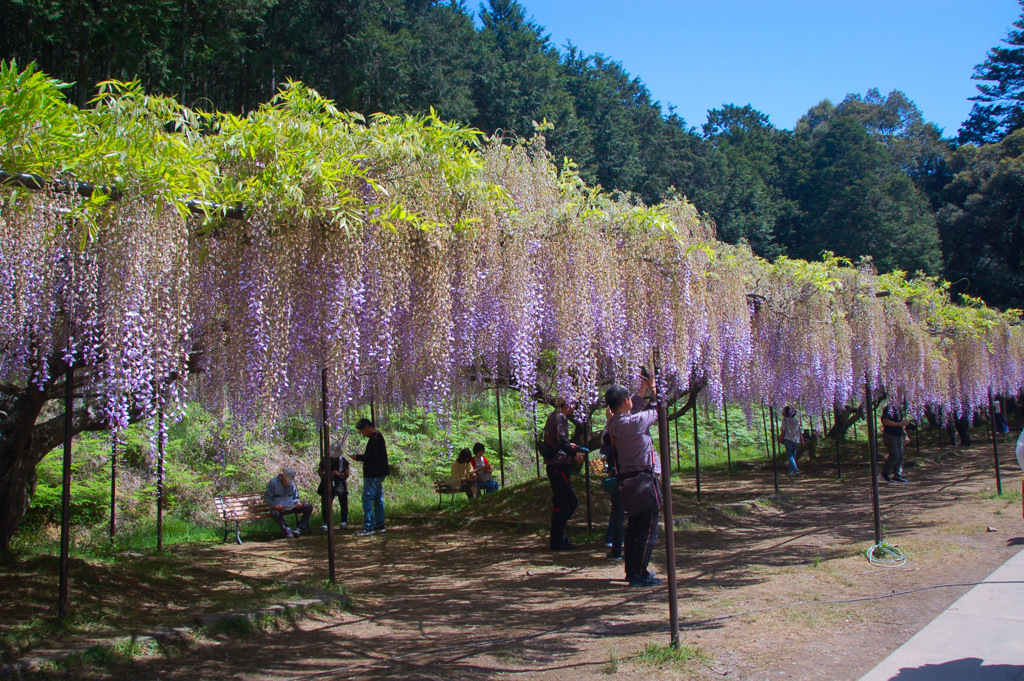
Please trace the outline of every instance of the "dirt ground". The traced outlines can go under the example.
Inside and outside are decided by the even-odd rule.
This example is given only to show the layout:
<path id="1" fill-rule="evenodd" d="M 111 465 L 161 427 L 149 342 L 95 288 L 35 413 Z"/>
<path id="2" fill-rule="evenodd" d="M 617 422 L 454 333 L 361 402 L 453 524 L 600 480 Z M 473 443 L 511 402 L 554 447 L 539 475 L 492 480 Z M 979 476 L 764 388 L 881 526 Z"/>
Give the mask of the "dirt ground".
<path id="1" fill-rule="evenodd" d="M 656 667 L 656 678 L 856 680 L 1024 545 L 1020 497 L 996 497 L 990 444 L 939 453 L 906 470 L 911 485 L 879 483 L 886 538 L 909 556 L 904 567 L 875 567 L 863 556 L 873 537 L 868 465 L 844 466 L 844 479 L 837 481 L 833 461 L 804 464 L 804 475 L 780 480 L 782 495 L 773 498 L 771 469 L 704 475 L 702 503 L 695 500 L 693 479 L 677 480 L 673 497 L 680 522 L 676 535 L 680 617 L 684 642 L 698 652 L 695 660 Z M 362 539 L 349 532 L 337 534 L 338 575 L 352 602 L 347 612 L 307 617 L 271 633 L 207 641 L 180 658 L 146 658 L 108 675 L 115 678 L 288 680 L 339 679 L 564 679 L 649 678 L 652 674 L 652 655 L 639 655 L 647 646 L 668 641 L 667 588 L 629 589 L 623 579 L 623 563 L 607 561 L 602 541 L 585 542 L 578 551 L 555 554 L 547 551 L 542 526 L 545 486 L 539 482 L 486 517 L 472 515 L 490 503 L 486 497 L 444 520 L 393 519 L 386 534 Z M 202 565 L 247 576 L 299 580 L 325 577 L 324 537 L 184 548 Z M 1020 471 L 1002 446 L 1004 491 L 1020 491 Z M 530 522 L 518 525 L 514 506 L 530 493 Z M 595 496 L 595 530 L 601 526 L 607 503 L 599 491 Z M 653 568 L 664 577 L 664 542 L 654 555 Z M 573 523 L 579 537 L 586 524 L 583 502 Z"/>

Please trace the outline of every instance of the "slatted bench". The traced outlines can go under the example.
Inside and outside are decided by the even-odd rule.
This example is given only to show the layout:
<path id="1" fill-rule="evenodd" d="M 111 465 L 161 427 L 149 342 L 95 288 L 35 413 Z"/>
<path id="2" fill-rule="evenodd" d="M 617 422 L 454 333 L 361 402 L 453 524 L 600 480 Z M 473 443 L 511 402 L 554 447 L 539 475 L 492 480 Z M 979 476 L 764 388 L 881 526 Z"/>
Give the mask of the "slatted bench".
<path id="1" fill-rule="evenodd" d="M 237 543 L 241 546 L 242 542 L 240 535 L 240 523 L 244 521 L 259 520 L 271 518 L 271 509 L 266 505 L 263 493 L 227 495 L 215 497 L 216 510 L 224 523 L 224 541 L 227 542 L 230 524 L 234 523 L 235 534 Z"/>
<path id="2" fill-rule="evenodd" d="M 461 486 L 453 488 L 449 484 L 447 479 L 436 479 L 434 487 L 439 496 L 439 504 L 438 509 L 442 509 L 443 495 L 448 494 L 451 505 L 454 505 L 454 495 L 463 493 Z"/>

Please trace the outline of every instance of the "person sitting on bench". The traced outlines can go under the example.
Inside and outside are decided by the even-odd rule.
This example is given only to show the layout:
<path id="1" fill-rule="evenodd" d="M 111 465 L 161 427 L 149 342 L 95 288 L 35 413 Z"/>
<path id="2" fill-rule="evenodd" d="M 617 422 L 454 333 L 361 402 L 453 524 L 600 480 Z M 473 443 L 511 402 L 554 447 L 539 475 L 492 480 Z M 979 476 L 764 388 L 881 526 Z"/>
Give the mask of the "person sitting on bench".
<path id="1" fill-rule="evenodd" d="M 265 494 L 265 500 L 271 511 L 271 515 L 278 523 L 285 537 L 289 538 L 298 537 L 304 531 L 308 531 L 310 518 L 313 508 L 311 504 L 302 504 L 299 499 L 295 478 L 296 473 L 293 468 L 287 467 L 281 473 L 268 481 Z M 293 531 L 284 519 L 285 514 L 301 515 L 297 526 Z"/>
<path id="2" fill-rule="evenodd" d="M 481 492 L 496 492 L 499 487 L 498 482 L 493 479 L 493 472 L 488 460 L 484 455 L 485 447 L 484 443 L 476 442 L 473 447 L 473 455 L 472 460 L 473 472 L 476 476 L 476 483 Z"/>
<path id="3" fill-rule="evenodd" d="M 468 498 L 472 499 L 479 495 L 479 489 L 477 485 L 477 478 L 473 471 L 473 457 L 471 451 L 467 448 L 463 448 L 458 454 L 456 460 L 452 462 L 451 471 L 451 475 L 449 479 L 448 484 L 451 489 L 460 489 L 466 493 Z"/>

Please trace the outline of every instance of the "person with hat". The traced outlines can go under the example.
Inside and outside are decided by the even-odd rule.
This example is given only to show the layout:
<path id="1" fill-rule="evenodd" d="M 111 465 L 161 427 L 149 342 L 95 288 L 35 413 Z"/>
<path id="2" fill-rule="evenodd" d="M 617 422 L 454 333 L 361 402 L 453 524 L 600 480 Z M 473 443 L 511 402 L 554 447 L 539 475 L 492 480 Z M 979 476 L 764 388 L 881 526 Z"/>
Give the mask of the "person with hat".
<path id="1" fill-rule="evenodd" d="M 265 500 L 271 511 L 271 515 L 278 523 L 282 530 L 285 537 L 291 538 L 300 536 L 302 532 L 309 532 L 309 522 L 313 508 L 312 504 L 302 504 L 299 499 L 295 478 L 296 474 L 294 469 L 286 466 L 281 473 L 268 481 L 265 493 Z M 294 514 L 300 517 L 297 527 L 293 531 L 283 517 L 287 514 Z"/>

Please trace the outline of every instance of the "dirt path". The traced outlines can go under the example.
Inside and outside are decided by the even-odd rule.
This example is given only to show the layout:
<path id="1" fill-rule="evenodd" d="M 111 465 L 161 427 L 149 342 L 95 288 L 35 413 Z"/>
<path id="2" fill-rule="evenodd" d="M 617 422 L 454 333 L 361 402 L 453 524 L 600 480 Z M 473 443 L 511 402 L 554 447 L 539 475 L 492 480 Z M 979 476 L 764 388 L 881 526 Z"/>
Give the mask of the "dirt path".
<path id="1" fill-rule="evenodd" d="M 867 466 L 847 467 L 845 480 L 837 482 L 832 468 L 807 466 L 805 476 L 783 480 L 783 500 L 744 507 L 718 506 L 744 499 L 764 498 L 771 490 L 770 471 L 705 477 L 703 505 L 692 499 L 690 479 L 677 483 L 677 513 L 697 516 L 676 531 L 683 641 L 704 651 L 701 660 L 660 668 L 658 678 L 855 680 L 1011 555 L 1024 543 L 1019 500 L 992 498 L 991 450 L 980 446 L 938 462 L 926 462 L 908 471 L 913 485 L 882 485 L 882 504 L 887 537 L 910 557 L 902 568 L 876 568 L 863 557 L 873 535 Z M 339 576 L 353 601 L 349 613 L 303 619 L 276 633 L 210 643 L 179 659 L 142 661 L 123 671 L 124 679 L 369 679 L 606 678 L 613 673 L 626 680 L 650 674 L 634 656 L 648 644 L 667 642 L 666 589 L 630 590 L 622 579 L 622 564 L 605 560 L 603 547 L 592 543 L 573 553 L 551 554 L 537 531 L 514 532 L 480 522 L 460 531 L 407 520 L 391 524 L 387 535 L 360 539 L 346 532 L 338 540 Z M 203 562 L 249 575 L 299 579 L 324 576 L 324 539 L 313 537 L 299 540 L 187 549 Z M 1003 469 L 1007 489 L 1018 490 L 1019 470 L 1013 463 Z M 664 564 L 663 546 L 654 559 L 659 574 Z M 885 599 L 886 594 L 939 586 Z"/>

